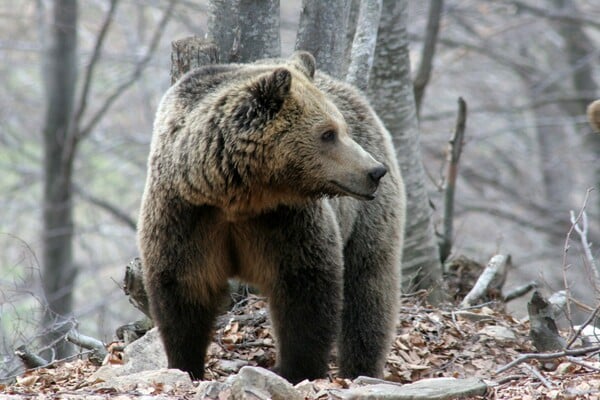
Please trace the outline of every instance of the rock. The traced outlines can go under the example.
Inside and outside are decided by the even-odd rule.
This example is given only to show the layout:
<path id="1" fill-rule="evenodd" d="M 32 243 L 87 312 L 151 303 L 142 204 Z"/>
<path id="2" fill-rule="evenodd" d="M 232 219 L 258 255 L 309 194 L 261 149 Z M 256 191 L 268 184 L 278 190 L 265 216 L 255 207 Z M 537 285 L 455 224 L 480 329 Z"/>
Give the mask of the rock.
<path id="1" fill-rule="evenodd" d="M 362 399 L 367 398 L 371 400 L 443 400 L 471 396 L 484 395 L 487 390 L 487 385 L 480 380 L 475 378 L 462 379 L 448 378 L 433 378 L 431 379 L 426 379 L 410 384 L 400 386 L 392 384 L 378 384 L 347 390 L 337 390 L 331 391 L 341 399 L 347 400 Z"/>
<path id="2" fill-rule="evenodd" d="M 231 374 L 237 373 L 241 368 L 249 364 L 247 360 L 218 360 L 215 367 L 220 370 L 226 373 Z"/>
<path id="3" fill-rule="evenodd" d="M 207 400 L 229 398 L 231 397 L 231 387 L 227 384 L 215 381 L 201 381 L 196 390 L 196 394 L 195 398 L 199 400 Z"/>
<path id="4" fill-rule="evenodd" d="M 194 387 L 190 378 L 187 373 L 177 369 L 169 369 L 163 368 L 157 370 L 137 372 L 133 374 L 114 377 L 104 382 L 97 383 L 93 387 L 97 389 L 104 388 L 113 388 L 121 392 L 125 392 L 135 390 L 143 394 L 150 395 L 158 391 L 167 393 L 175 389 L 180 390 L 193 391 Z"/>
<path id="5" fill-rule="evenodd" d="M 115 377 L 137 373 L 143 371 L 157 370 L 163 368 L 167 368 L 168 364 L 165 350 L 159 335 L 157 328 L 153 328 L 139 339 L 131 343 L 125 348 L 123 358 L 124 364 L 111 364 L 105 365 L 98 369 L 89 379 L 94 382 L 99 380 L 103 381 L 107 381 Z"/>
<path id="6" fill-rule="evenodd" d="M 300 392 L 303 397 L 304 395 L 304 398 L 313 398 L 317 392 L 314 383 L 306 379 L 305 379 L 294 386 L 295 389 Z"/>
<path id="7" fill-rule="evenodd" d="M 276 374 L 263 368 L 258 367 L 244 366 L 237 375 L 232 376 L 225 381 L 231 384 L 231 398 L 235 400 L 265 399 L 280 400 L 303 400 L 304 396 L 289 383 L 288 381 Z"/>
<path id="8" fill-rule="evenodd" d="M 480 330 L 478 333 L 484 335 L 488 336 L 494 339 L 499 342 L 516 341 L 516 336 L 514 332 L 510 329 L 506 327 L 495 325 L 489 325 Z"/>

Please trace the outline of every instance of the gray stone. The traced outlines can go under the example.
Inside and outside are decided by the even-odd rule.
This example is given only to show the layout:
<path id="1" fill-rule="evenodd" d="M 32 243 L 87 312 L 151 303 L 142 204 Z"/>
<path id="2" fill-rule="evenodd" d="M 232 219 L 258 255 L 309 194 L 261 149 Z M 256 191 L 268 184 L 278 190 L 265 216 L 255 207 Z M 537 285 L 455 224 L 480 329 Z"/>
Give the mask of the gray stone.
<path id="1" fill-rule="evenodd" d="M 448 378 L 433 378 L 431 379 L 426 379 L 410 384 L 400 386 L 392 384 L 378 384 L 347 390 L 336 390 L 332 392 L 340 398 L 346 400 L 362 399 L 367 398 L 371 400 L 446 400 L 469 396 L 484 395 L 487 389 L 487 385 L 480 380 L 475 378 L 462 379 Z"/>
<path id="2" fill-rule="evenodd" d="M 244 366 L 237 375 L 231 376 L 226 382 L 231 383 L 232 399 L 237 400 L 261 399 L 284 400 L 303 400 L 304 396 L 289 383 L 288 381 L 276 374 L 263 368 L 258 367 Z"/>
<path id="3" fill-rule="evenodd" d="M 175 389 L 193 391 L 194 387 L 190 378 L 187 373 L 177 369 L 169 369 L 163 368 L 158 370 L 144 371 L 132 374 L 115 377 L 103 382 L 96 383 L 93 387 L 97 389 L 102 388 L 113 388 L 119 391 L 126 391 L 137 390 L 144 394 L 151 394 L 154 386 L 160 385 L 162 391 L 167 392 Z M 144 393 L 147 389 L 149 393 Z"/>
<path id="4" fill-rule="evenodd" d="M 232 374 L 237 372 L 243 367 L 249 364 L 247 360 L 218 360 L 216 364 L 216 368 L 226 373 Z"/>
<path id="5" fill-rule="evenodd" d="M 123 358 L 124 364 L 110 364 L 103 366 L 96 371 L 89 379 L 94 382 L 99 380 L 103 381 L 107 381 L 115 377 L 146 371 L 155 370 L 163 368 L 167 368 L 168 364 L 165 350 L 157 328 L 153 328 L 140 338 L 127 346 L 124 351 Z"/>
<path id="6" fill-rule="evenodd" d="M 229 390 L 230 392 L 230 385 L 216 381 L 201 381 L 198 386 L 196 390 L 196 394 L 195 398 L 200 400 L 219 399 L 220 394 Z"/>
<path id="7" fill-rule="evenodd" d="M 499 342 L 505 342 L 516 341 L 516 336 L 514 332 L 510 329 L 506 327 L 495 325 L 490 325 L 481 329 L 478 333 L 484 335 L 488 336 L 494 339 Z"/>

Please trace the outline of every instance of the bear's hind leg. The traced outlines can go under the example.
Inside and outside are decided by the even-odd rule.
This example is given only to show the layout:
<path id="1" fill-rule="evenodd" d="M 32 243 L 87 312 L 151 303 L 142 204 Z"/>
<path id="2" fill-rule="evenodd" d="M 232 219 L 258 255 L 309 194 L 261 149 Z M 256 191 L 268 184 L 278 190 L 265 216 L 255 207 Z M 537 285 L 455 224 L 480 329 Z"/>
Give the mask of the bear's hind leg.
<path id="1" fill-rule="evenodd" d="M 158 286 L 153 284 L 151 297 L 158 300 L 153 303 L 153 316 L 161 334 L 167 355 L 169 368 L 177 368 L 189 373 L 192 379 L 199 380 L 203 379 L 206 352 L 212 338 L 214 321 L 223 303 L 223 297 L 227 294 L 226 285 L 222 293 L 213 295 L 211 299 L 206 299 L 202 302 L 187 298 L 184 294 L 186 289 L 167 279 Z"/>

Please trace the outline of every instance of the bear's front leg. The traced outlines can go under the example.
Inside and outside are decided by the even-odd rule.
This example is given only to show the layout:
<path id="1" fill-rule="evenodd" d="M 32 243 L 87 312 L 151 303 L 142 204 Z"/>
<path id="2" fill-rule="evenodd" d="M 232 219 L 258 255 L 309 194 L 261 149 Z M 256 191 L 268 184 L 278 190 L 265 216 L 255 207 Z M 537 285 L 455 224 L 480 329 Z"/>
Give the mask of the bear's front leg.
<path id="1" fill-rule="evenodd" d="M 302 212 L 291 212 L 279 219 L 285 222 L 277 232 L 271 236 L 271 242 L 277 255 L 275 274 L 269 293 L 269 303 L 276 339 L 278 360 L 275 369 L 277 373 L 294 383 L 304 380 L 324 377 L 327 372 L 329 355 L 338 332 L 341 315 L 342 289 L 342 273 L 343 265 L 341 240 L 329 209 L 315 209 Z"/>
<path id="2" fill-rule="evenodd" d="M 199 207 L 190 206 L 180 201 L 158 201 L 156 197 L 147 197 L 142 206 L 139 233 L 139 242 L 144 270 L 145 284 L 149 299 L 152 316 L 158 328 L 166 350 L 169 368 L 177 368 L 189 373 L 193 379 L 203 379 L 206 351 L 211 339 L 213 324 L 227 290 L 227 283 L 223 266 L 216 264 L 214 255 L 214 241 L 208 240 L 205 226 L 210 226 L 210 217 Z"/>

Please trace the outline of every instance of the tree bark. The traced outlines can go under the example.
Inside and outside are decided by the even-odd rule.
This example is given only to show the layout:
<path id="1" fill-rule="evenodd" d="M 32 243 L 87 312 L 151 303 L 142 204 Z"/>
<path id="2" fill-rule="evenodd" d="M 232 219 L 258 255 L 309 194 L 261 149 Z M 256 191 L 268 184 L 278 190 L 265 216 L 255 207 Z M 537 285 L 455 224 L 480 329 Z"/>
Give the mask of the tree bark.
<path id="1" fill-rule="evenodd" d="M 239 15 L 239 25 L 240 39 L 239 62 L 250 62 L 258 59 L 279 57 L 281 53 L 280 28 L 280 7 L 279 0 L 240 0 Z"/>
<path id="2" fill-rule="evenodd" d="M 216 43 L 219 53 L 219 61 L 224 63 L 235 62 L 250 62 L 263 58 L 279 57 L 281 52 L 280 29 L 280 0 L 210 0 L 209 5 L 208 38 Z"/>
<path id="3" fill-rule="evenodd" d="M 63 320 L 72 312 L 73 302 L 72 289 L 77 273 L 73 260 L 72 242 L 73 234 L 72 181 L 72 154 L 65 154 L 63 146 L 71 128 L 75 90 L 77 79 L 77 28 L 78 12 L 76 0 L 54 0 L 53 19 L 50 33 L 51 42 L 45 57 L 45 64 L 43 73 L 47 106 L 43 131 L 44 147 L 44 172 L 43 226 L 42 237 L 43 247 L 42 264 L 43 268 L 42 277 L 47 306 L 44 317 L 45 328 L 51 330 L 46 339 L 50 344 L 67 333 L 72 327 Z M 71 347 L 61 340 L 54 346 L 57 359 L 69 355 Z"/>
<path id="4" fill-rule="evenodd" d="M 364 91 L 368 88 L 369 76 L 372 68 L 377 37 L 377 33 L 381 14 L 382 0 L 361 0 L 359 11 L 358 20 L 352 45 L 350 60 L 346 81 L 354 85 Z"/>
<path id="5" fill-rule="evenodd" d="M 237 27 L 239 16 L 239 0 L 210 0 L 208 12 L 208 29 L 207 33 L 208 39 L 214 41 L 218 49 L 218 59 L 223 63 L 229 63 L 234 49 L 234 43 L 236 36 L 235 26 Z"/>
<path id="6" fill-rule="evenodd" d="M 407 0 L 384 0 L 378 34 L 374 63 L 368 93 L 374 107 L 393 137 L 406 188 L 408 200 L 404 253 L 402 266 L 403 276 L 403 290 L 408 291 L 418 288 L 430 290 L 430 301 L 437 304 L 446 298 L 442 288 L 441 267 L 438 247 L 435 240 L 430 207 L 425 185 L 425 176 L 422 162 L 412 81 L 410 74 L 409 45 L 407 33 Z"/>
<path id="7" fill-rule="evenodd" d="M 303 0 L 295 48 L 297 50 L 306 50 L 313 54 L 317 62 L 317 68 L 336 78 L 343 78 L 344 61 L 344 55 L 346 47 L 346 38 L 351 2 L 347 1 Z"/>

